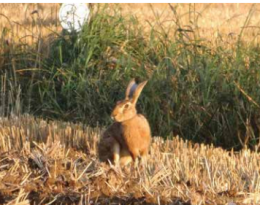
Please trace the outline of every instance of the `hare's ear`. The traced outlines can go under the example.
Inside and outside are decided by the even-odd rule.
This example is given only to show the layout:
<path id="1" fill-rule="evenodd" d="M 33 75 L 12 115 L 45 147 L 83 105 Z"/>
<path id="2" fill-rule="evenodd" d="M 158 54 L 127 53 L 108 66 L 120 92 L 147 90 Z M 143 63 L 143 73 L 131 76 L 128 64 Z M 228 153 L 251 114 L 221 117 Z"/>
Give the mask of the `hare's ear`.
<path id="1" fill-rule="evenodd" d="M 134 92 L 132 100 L 133 105 L 134 103 L 135 105 L 144 87 L 148 81 L 145 81 L 139 84 L 138 85 Z"/>
<path id="2" fill-rule="evenodd" d="M 135 83 L 135 79 L 132 79 L 129 83 L 127 87 L 125 95 L 125 99 L 128 100 L 130 98 L 132 98 L 134 92 L 137 86 L 136 81 Z"/>

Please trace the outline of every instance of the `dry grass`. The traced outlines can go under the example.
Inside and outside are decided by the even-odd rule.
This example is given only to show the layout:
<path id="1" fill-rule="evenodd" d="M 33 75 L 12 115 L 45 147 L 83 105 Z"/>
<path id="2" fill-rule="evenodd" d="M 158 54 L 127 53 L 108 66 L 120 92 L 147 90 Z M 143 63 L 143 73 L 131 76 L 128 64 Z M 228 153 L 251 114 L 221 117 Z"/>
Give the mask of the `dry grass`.
<path id="1" fill-rule="evenodd" d="M 259 27 L 260 18 L 259 15 L 260 4 L 236 4 L 171 4 L 177 10 L 175 15 L 168 4 L 121 4 L 125 14 L 133 14 L 139 19 L 141 19 L 146 29 L 156 26 L 162 26 L 166 29 L 176 26 L 176 14 L 178 15 L 178 21 L 183 25 L 187 25 L 186 29 L 194 28 L 199 29 L 200 34 L 207 39 L 226 38 L 237 38 L 245 24 L 250 13 L 249 23 L 245 26 L 248 28 L 244 32 L 245 39 L 250 41 L 255 38 L 258 43 Z M 10 31 L 7 36 L 10 39 L 26 43 L 36 42 L 40 38 L 61 31 L 58 15 L 60 4 L 45 4 L 39 3 L 37 4 L 0 4 L 0 29 L 2 32 L 5 28 Z M 115 5 L 111 4 L 111 8 Z M 96 6 L 94 3 L 92 6 Z"/>
<path id="2" fill-rule="evenodd" d="M 9 118 L 1 118 L 0 123 L 0 203 L 19 204 L 92 204 L 96 203 L 107 204 L 117 203 L 132 204 L 232 204 L 260 204 L 260 182 L 259 178 L 260 164 L 260 154 L 245 149 L 237 153 L 224 151 L 223 149 L 181 141 L 178 137 L 165 141 L 158 137 L 154 137 L 147 166 L 143 166 L 136 170 L 131 167 L 120 169 L 101 163 L 97 160 L 96 146 L 102 130 L 85 127 L 81 124 L 75 124 L 59 122 L 48 122 L 28 116 Z"/>
<path id="3" fill-rule="evenodd" d="M 189 26 L 193 29 L 199 29 L 202 38 L 214 39 L 220 36 L 224 37 L 235 38 L 238 36 L 245 23 L 249 13 L 252 12 L 250 16 L 248 27 L 245 32 L 246 40 L 251 40 L 259 34 L 259 24 L 260 20 L 259 13 L 260 4 L 227 4 L 229 3 L 221 4 L 199 4 L 171 4 L 176 10 L 177 18 L 168 4 L 129 4 L 125 5 L 124 9 L 130 13 L 135 14 L 138 18 L 142 19 L 148 25 L 147 23 L 151 24 L 155 27 L 160 21 L 160 26 L 163 26 L 168 29 L 175 26 L 177 20 L 182 25 L 187 25 L 186 29 L 190 29 Z"/>
<path id="4" fill-rule="evenodd" d="M 5 33 L 5 38 L 12 42 L 27 44 L 35 43 L 36 42 L 43 37 L 46 37 L 51 34 L 61 31 L 58 19 L 59 4 L 0 4 L 0 32 Z"/>

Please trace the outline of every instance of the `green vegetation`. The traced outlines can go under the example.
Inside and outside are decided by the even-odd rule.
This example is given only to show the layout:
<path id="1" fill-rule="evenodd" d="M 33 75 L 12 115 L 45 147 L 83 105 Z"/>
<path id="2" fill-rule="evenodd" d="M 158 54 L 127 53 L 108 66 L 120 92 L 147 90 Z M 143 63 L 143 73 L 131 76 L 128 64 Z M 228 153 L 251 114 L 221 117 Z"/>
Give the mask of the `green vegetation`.
<path id="1" fill-rule="evenodd" d="M 182 25 L 181 19 L 172 6 L 172 20 L 176 26 L 165 27 L 158 16 L 156 24 L 150 22 L 150 29 L 145 29 L 135 16 L 123 16 L 119 7 L 112 9 L 104 5 L 93 12 L 90 20 L 81 33 L 71 34 L 64 32 L 56 37 L 51 46 L 51 54 L 46 58 L 39 53 L 41 42 L 29 48 L 27 45 L 10 45 L 11 49 L 3 54 L 6 60 L 1 69 L 1 84 L 2 96 L 1 105 L 8 105 L 2 113 L 6 114 L 8 110 L 16 110 L 21 107 L 23 112 L 27 112 L 53 119 L 56 118 L 68 121 L 81 121 L 91 126 L 99 124 L 103 126 L 111 123 L 109 115 L 116 101 L 124 97 L 125 88 L 129 80 L 134 77 L 138 80 L 150 79 L 139 100 L 138 109 L 148 117 L 154 135 L 166 137 L 178 134 L 183 138 L 199 142 L 210 143 L 227 148 L 233 148 L 238 149 L 246 145 L 253 148 L 259 144 L 260 126 L 260 83 L 260 46 L 252 41 L 243 44 L 243 35 L 249 22 L 252 10 L 250 11 L 237 41 L 231 44 L 220 37 L 214 40 L 214 44 L 200 37 L 200 30 L 195 21 L 191 21 L 190 25 Z M 17 101 L 15 109 L 10 107 Z M 1 36 L 4 42 L 4 31 Z"/>

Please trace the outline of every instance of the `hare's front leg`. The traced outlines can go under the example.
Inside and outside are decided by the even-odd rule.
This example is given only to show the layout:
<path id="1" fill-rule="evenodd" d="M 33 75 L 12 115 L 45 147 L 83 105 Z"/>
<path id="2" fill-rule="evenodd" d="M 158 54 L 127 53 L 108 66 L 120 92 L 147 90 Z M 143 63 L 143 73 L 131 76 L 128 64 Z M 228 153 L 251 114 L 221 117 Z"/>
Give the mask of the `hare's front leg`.
<path id="1" fill-rule="evenodd" d="M 118 142 L 115 142 L 113 145 L 112 149 L 113 157 L 113 161 L 115 165 L 119 165 L 120 157 L 120 146 Z"/>
<path id="2" fill-rule="evenodd" d="M 123 167 L 127 166 L 128 164 L 132 162 L 132 158 L 129 152 L 126 148 L 122 148 L 120 151 L 120 165 Z"/>

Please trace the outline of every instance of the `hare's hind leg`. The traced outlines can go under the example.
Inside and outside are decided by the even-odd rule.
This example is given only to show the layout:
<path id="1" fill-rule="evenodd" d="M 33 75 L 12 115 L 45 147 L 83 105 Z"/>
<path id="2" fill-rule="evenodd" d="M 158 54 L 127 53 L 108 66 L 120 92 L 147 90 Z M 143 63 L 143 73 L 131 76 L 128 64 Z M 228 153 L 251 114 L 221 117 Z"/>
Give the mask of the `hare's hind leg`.
<path id="1" fill-rule="evenodd" d="M 138 165 L 139 161 L 138 159 L 139 157 L 140 156 L 139 151 L 138 149 L 131 149 L 133 150 L 129 150 L 129 152 L 132 158 L 134 165 L 135 169 Z"/>
<path id="2" fill-rule="evenodd" d="M 113 155 L 113 161 L 115 165 L 119 165 L 120 157 L 120 146 L 118 142 L 115 142 L 113 145 L 112 149 Z"/>

